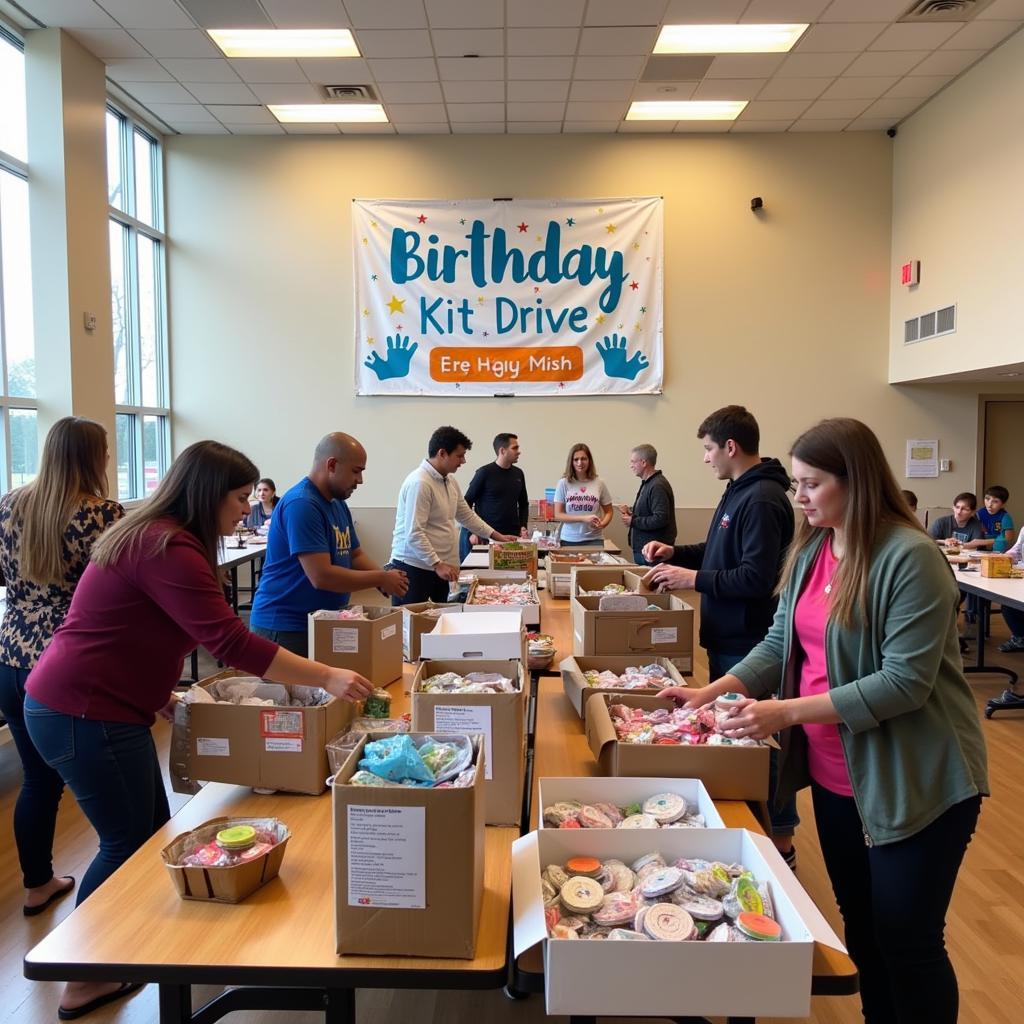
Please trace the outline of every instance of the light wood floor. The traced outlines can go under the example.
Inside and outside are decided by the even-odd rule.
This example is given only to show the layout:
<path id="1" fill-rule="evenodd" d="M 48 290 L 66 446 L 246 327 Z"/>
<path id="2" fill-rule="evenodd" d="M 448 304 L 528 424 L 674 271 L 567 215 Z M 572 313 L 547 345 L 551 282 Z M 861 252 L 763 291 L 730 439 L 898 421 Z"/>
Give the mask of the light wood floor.
<path id="1" fill-rule="evenodd" d="M 1021 868 L 1024 853 L 1024 713 L 1010 713 L 982 723 L 988 744 L 993 795 L 984 805 L 979 830 L 969 850 L 950 912 L 947 939 L 961 987 L 961 1021 L 965 1024 L 1020 1024 L 1024 1019 L 1024 891 Z M 0 860 L 0 1024 L 49 1024 L 55 1020 L 60 985 L 25 981 L 22 975 L 22 955 L 73 907 L 70 898 L 37 918 L 23 918 L 21 880 L 9 822 L 20 782 L 20 765 L 12 744 L 0 747 L 0 820 L 3 831 Z M 446 992 L 361 991 L 356 999 L 360 1024 L 475 1024 L 484 1020 L 498 1024 L 533 1024 L 545 1018 L 542 997 L 511 1003 L 499 992 L 468 993 Z M 95 850 L 95 836 L 69 795 L 61 807 L 55 851 L 55 870 L 81 878 Z M 841 927 L 818 851 L 809 799 L 800 799 L 802 822 L 797 838 L 800 880 L 837 928 Z M 157 989 L 151 985 L 130 1000 L 87 1017 L 96 1024 L 154 1024 L 158 1020 Z M 861 1019 L 857 997 L 814 999 L 811 1020 L 820 1024 L 853 1024 Z M 322 1014 L 267 1012 L 234 1015 L 231 1020 L 267 1024 L 317 1024 Z M 1002 676 L 969 676 L 981 711 L 985 701 L 1003 690 Z M 994 647 L 1006 637 L 1001 621 L 994 623 L 989 657 L 1024 671 L 1024 655 L 998 655 Z M 193 997 L 197 1006 L 217 990 L 198 986 Z M 707 662 L 699 655 L 696 673 L 698 683 L 707 681 Z M 157 727 L 158 746 L 166 752 L 167 732 Z M 161 875 L 155 884 L 167 884 Z"/>

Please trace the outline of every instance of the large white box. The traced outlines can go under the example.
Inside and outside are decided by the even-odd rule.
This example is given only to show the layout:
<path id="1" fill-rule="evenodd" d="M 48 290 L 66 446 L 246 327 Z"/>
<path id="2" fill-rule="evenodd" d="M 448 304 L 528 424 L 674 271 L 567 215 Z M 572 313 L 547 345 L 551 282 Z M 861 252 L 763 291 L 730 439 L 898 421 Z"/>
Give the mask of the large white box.
<path id="1" fill-rule="evenodd" d="M 420 655 L 422 659 L 439 660 L 452 660 L 473 659 L 500 660 L 519 659 L 526 663 L 526 637 L 520 612 L 480 612 L 472 615 L 446 613 L 440 616 L 433 630 L 420 636 Z"/>
<path id="2" fill-rule="evenodd" d="M 814 941 L 845 952 L 844 947 L 769 840 L 744 830 L 579 830 L 543 829 L 513 842 L 513 905 L 514 951 L 517 956 L 542 941 L 547 1014 L 602 1016 L 662 1016 L 809 1017 Z M 783 929 L 783 941 L 734 943 L 680 942 L 619 942 L 548 939 L 541 888 L 541 869 L 549 863 L 563 864 L 570 856 L 616 857 L 628 863 L 656 850 L 670 862 L 682 856 L 743 863 L 758 879 L 769 883 L 775 915 Z"/>
<path id="3" fill-rule="evenodd" d="M 538 783 L 538 822 L 541 829 L 550 828 L 543 823 L 544 808 L 560 801 L 574 800 L 582 803 L 607 802 L 622 807 L 645 800 L 659 793 L 672 793 L 684 797 L 689 812 L 695 810 L 704 816 L 707 828 L 724 830 L 725 824 L 706 789 L 700 779 L 668 778 L 574 777 L 561 778 L 541 778 Z M 655 829 L 648 832 L 652 837 L 663 830 Z"/>

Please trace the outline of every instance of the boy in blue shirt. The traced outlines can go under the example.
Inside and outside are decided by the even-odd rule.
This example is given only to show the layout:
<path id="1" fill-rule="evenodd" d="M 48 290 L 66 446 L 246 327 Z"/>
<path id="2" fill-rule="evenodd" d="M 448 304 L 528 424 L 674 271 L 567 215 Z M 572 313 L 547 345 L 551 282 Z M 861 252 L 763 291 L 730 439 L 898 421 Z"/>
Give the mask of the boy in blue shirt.
<path id="1" fill-rule="evenodd" d="M 993 485 L 986 490 L 984 496 L 984 508 L 978 510 L 977 515 L 986 532 L 986 544 L 991 544 L 991 550 L 996 553 L 1005 553 L 1012 544 L 1014 537 L 1014 523 L 1005 506 L 1009 496 L 1008 489 L 1000 485 Z"/>
<path id="2" fill-rule="evenodd" d="M 347 605 L 351 592 L 375 586 L 388 595 L 401 596 L 408 590 L 408 580 L 404 571 L 382 569 L 361 550 L 346 501 L 361 482 L 366 463 L 366 451 L 356 439 L 344 433 L 331 433 L 318 442 L 310 474 L 287 491 L 275 508 L 268 536 L 267 555 L 253 603 L 250 624 L 253 631 L 304 657 L 308 655 L 307 614 L 321 609 L 338 610 Z"/>

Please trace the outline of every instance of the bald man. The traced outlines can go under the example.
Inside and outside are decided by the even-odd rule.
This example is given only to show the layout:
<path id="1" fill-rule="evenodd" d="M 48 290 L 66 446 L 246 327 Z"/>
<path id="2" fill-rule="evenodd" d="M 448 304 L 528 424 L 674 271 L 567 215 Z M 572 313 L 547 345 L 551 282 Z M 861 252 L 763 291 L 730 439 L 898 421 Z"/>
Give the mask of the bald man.
<path id="1" fill-rule="evenodd" d="M 339 432 L 326 435 L 317 445 L 311 472 L 284 494 L 274 511 L 269 531 L 266 560 L 253 602 L 250 624 L 253 631 L 304 657 L 308 655 L 307 614 L 319 610 L 338 610 L 347 605 L 351 592 L 373 587 L 390 596 L 402 597 L 409 587 L 404 571 L 382 569 L 360 548 L 346 501 L 361 483 L 367 460 L 365 449 L 353 436 Z"/>

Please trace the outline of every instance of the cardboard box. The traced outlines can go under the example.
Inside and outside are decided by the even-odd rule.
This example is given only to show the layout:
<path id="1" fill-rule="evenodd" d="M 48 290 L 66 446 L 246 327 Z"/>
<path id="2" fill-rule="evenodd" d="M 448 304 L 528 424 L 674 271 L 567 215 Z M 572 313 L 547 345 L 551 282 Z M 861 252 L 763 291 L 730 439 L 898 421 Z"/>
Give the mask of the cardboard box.
<path id="1" fill-rule="evenodd" d="M 692 607 L 675 595 L 645 594 L 645 605 L 656 605 L 658 610 L 617 611 L 600 609 L 602 597 L 572 597 L 570 607 L 573 632 L 573 654 L 588 656 L 611 655 L 627 655 L 641 658 L 655 656 L 692 659 L 694 642 L 694 615 Z M 692 660 L 684 665 L 684 670 L 692 669 Z"/>
<path id="2" fill-rule="evenodd" d="M 572 581 L 571 596 L 578 596 L 583 592 L 601 591 L 605 586 L 616 584 L 624 586 L 627 593 L 648 595 L 654 592 L 642 583 L 643 576 L 646 575 L 647 569 L 629 565 L 615 566 L 576 564 L 570 570 Z"/>
<path id="3" fill-rule="evenodd" d="M 671 659 L 659 657 L 645 659 L 634 656 L 605 656 L 596 657 L 573 657 L 563 660 L 559 666 L 565 693 L 581 718 L 585 718 L 587 704 L 594 695 L 605 694 L 617 695 L 626 694 L 636 694 L 657 695 L 657 690 L 642 691 L 625 689 L 596 689 L 587 684 L 584 673 L 591 670 L 601 671 L 608 670 L 621 675 L 627 668 L 655 664 L 665 669 L 670 677 L 664 684 L 685 687 L 689 685 L 678 665 Z M 692 673 L 691 663 L 685 671 L 687 675 Z"/>
<path id="4" fill-rule="evenodd" d="M 326 704 L 313 707 L 270 707 L 201 703 L 189 703 L 185 709 L 188 748 L 186 769 L 190 779 L 317 795 L 324 791 L 329 770 L 326 748 L 328 740 L 346 727 L 353 715 L 353 704 L 332 697 Z M 219 680 L 245 674 L 233 671 L 227 671 L 201 681 L 197 685 L 209 687 Z"/>
<path id="5" fill-rule="evenodd" d="M 332 786 L 336 952 L 409 956 L 473 958 L 483 895 L 484 846 L 483 751 L 479 751 L 477 777 L 472 787 L 443 789 L 351 786 L 345 783 L 357 769 L 365 742 L 380 737 L 369 733 L 335 778 Z"/>
<path id="6" fill-rule="evenodd" d="M 365 619 L 339 619 L 336 612 L 316 611 L 308 616 L 309 657 L 320 663 L 357 672 L 379 686 L 384 686 L 400 678 L 403 672 L 403 614 L 400 608 L 365 606 L 364 611 Z"/>
<path id="7" fill-rule="evenodd" d="M 547 1014 L 587 1016 L 704 1017 L 809 1017 L 814 941 L 844 951 L 838 938 L 768 839 L 742 830 L 578 830 L 545 829 L 517 839 L 513 845 L 513 945 L 516 956 L 542 941 Z M 603 942 L 548 939 L 541 890 L 540 871 L 545 864 L 564 863 L 571 856 L 617 857 L 627 863 L 656 850 L 670 862 L 683 856 L 742 863 L 770 887 L 776 918 L 783 927 L 783 941 L 738 943 L 676 942 Z"/>
<path id="8" fill-rule="evenodd" d="M 527 657 L 526 634 L 519 612 L 481 612 L 473 615 L 444 614 L 437 621 L 432 631 L 421 635 L 421 658 L 449 660 L 479 659 L 505 661 L 518 658 L 525 663 Z"/>
<path id="9" fill-rule="evenodd" d="M 589 561 L 583 563 L 565 560 L 566 551 L 553 551 L 548 555 L 547 566 L 547 588 L 551 596 L 569 598 L 572 594 L 572 570 L 577 567 L 598 567 L 598 563 Z M 588 559 L 601 559 L 600 565 L 627 565 L 626 558 L 601 551 L 585 553 Z"/>
<path id="10" fill-rule="evenodd" d="M 980 553 L 980 576 L 987 578 L 1010 578 L 1013 559 L 1009 555 L 998 553 Z"/>
<path id="11" fill-rule="evenodd" d="M 437 624 L 439 617 L 423 614 L 427 609 L 442 608 L 453 614 L 462 613 L 463 607 L 462 603 L 438 604 L 432 601 L 427 601 L 400 606 L 403 616 L 403 657 L 406 662 L 417 662 L 420 657 L 420 638 L 423 633 L 430 632 Z"/>
<path id="12" fill-rule="evenodd" d="M 200 827 L 178 835 L 160 852 L 177 891 L 183 899 L 229 903 L 238 903 L 278 875 L 290 834 L 283 823 L 278 822 L 278 833 L 283 836 L 271 850 L 254 860 L 228 867 L 201 867 L 179 866 L 177 862 L 189 837 L 199 830 L 209 831 L 212 838 L 220 830 L 234 824 L 253 823 L 258 819 L 244 819 L 220 817 L 207 821 Z"/>
<path id="13" fill-rule="evenodd" d="M 577 801 L 581 803 L 609 802 L 623 808 L 633 803 L 639 803 L 659 793 L 676 793 L 686 800 L 688 810 L 703 814 L 707 828 L 719 829 L 726 827 L 711 797 L 700 780 L 680 778 L 616 778 L 572 777 L 568 778 L 542 778 L 538 783 L 539 820 L 541 829 L 550 828 L 543 822 L 543 809 L 561 801 Z"/>
<path id="14" fill-rule="evenodd" d="M 494 542 L 489 545 L 489 569 L 498 570 L 524 572 L 536 580 L 538 573 L 538 551 L 537 544 L 526 540 L 509 542 Z"/>
<path id="15" fill-rule="evenodd" d="M 522 819 L 525 764 L 525 729 L 527 677 L 523 661 L 464 660 L 452 661 L 423 660 L 417 669 L 412 688 L 412 728 L 414 732 L 462 732 L 479 733 L 484 736 L 486 764 L 483 792 L 486 824 L 519 826 Z M 463 675 L 475 671 L 500 673 L 517 681 L 518 689 L 515 693 L 425 693 L 420 689 L 424 680 L 440 673 L 453 672 Z"/>
<path id="16" fill-rule="evenodd" d="M 473 571 L 474 580 L 469 589 L 465 604 L 465 612 L 472 614 L 519 611 L 526 626 L 539 627 L 540 621 L 540 601 L 535 579 L 531 579 L 526 572 L 509 571 L 477 572 Z M 510 604 L 496 605 L 475 603 L 475 593 L 478 585 L 500 585 L 504 583 L 526 583 L 530 584 L 530 600 L 522 604 Z"/>
<path id="17" fill-rule="evenodd" d="M 674 707 L 672 700 L 626 693 L 614 697 L 596 696 L 589 701 L 584 725 L 588 743 L 604 775 L 635 777 L 683 777 L 700 779 L 714 799 L 767 801 L 770 746 L 737 747 L 733 746 L 631 744 L 618 741 L 608 707 L 611 702 L 649 710 Z"/>

